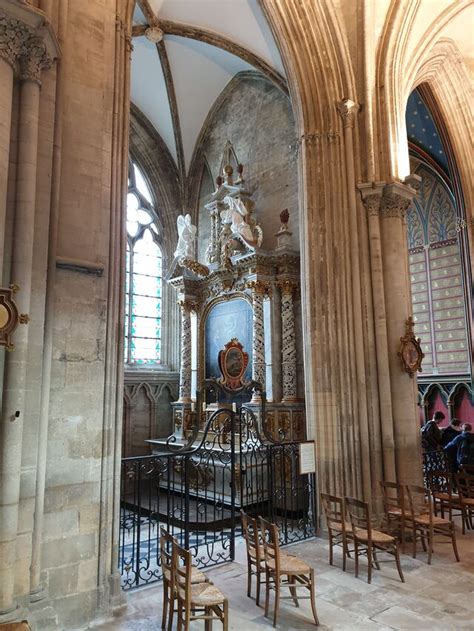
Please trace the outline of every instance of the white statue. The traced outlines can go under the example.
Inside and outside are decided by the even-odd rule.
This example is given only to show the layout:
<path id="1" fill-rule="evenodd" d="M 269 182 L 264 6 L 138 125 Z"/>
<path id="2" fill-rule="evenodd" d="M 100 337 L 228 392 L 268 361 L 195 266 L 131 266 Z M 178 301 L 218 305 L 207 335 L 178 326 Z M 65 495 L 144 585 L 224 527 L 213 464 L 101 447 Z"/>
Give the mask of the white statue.
<path id="1" fill-rule="evenodd" d="M 220 212 L 222 222 L 226 224 L 230 224 L 232 233 L 240 235 L 245 241 L 251 245 L 256 245 L 256 239 L 252 227 L 248 221 L 251 220 L 250 214 L 241 199 L 229 196 L 226 196 L 222 201 L 228 205 L 228 208 Z M 260 246 L 262 237 L 261 230 L 259 232 L 258 230 L 257 245 Z M 251 223 L 255 223 L 254 219 Z"/>
<path id="2" fill-rule="evenodd" d="M 184 257 L 194 259 L 194 245 L 197 229 L 192 223 L 192 220 L 190 214 L 179 215 L 177 219 L 178 241 L 174 256 L 178 260 Z"/>

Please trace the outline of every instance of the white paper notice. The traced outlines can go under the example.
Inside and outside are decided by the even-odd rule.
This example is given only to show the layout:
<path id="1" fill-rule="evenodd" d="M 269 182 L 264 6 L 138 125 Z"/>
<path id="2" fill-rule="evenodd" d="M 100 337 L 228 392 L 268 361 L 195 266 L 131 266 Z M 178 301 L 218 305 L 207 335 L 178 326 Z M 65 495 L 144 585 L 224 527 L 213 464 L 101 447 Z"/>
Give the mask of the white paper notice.
<path id="1" fill-rule="evenodd" d="M 316 469 L 315 448 L 315 441 L 307 441 L 300 443 L 299 447 L 300 451 L 299 456 L 299 472 L 301 475 L 310 473 L 314 473 Z"/>

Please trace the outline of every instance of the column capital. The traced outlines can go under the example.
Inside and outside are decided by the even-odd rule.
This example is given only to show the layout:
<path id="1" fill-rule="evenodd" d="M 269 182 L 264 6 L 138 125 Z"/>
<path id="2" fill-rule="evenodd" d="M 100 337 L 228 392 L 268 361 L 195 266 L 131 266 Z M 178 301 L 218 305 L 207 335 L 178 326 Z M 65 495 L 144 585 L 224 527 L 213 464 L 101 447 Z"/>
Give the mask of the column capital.
<path id="1" fill-rule="evenodd" d="M 386 186 L 386 182 L 382 182 L 360 183 L 357 187 L 361 195 L 362 201 L 366 209 L 369 216 L 378 216 L 380 211 L 380 205 L 384 187 Z"/>
<path id="2" fill-rule="evenodd" d="M 356 103 L 351 100 L 346 98 L 336 104 L 336 107 L 342 119 L 344 128 L 353 128 L 355 124 L 355 116 L 360 107 Z"/>
<path id="3" fill-rule="evenodd" d="M 53 61 L 49 55 L 45 44 L 42 38 L 37 36 L 33 36 L 26 41 L 23 47 L 20 59 L 20 79 L 23 81 L 30 81 L 35 82 L 41 85 L 41 71 L 51 67 Z"/>
<path id="4" fill-rule="evenodd" d="M 267 296 L 271 295 L 271 287 L 270 283 L 265 281 L 259 280 L 254 280 L 246 282 L 246 287 L 252 291 L 252 294 L 255 294 L 263 296 Z"/>
<path id="5" fill-rule="evenodd" d="M 182 311 L 187 313 L 196 312 L 199 310 L 199 303 L 197 300 L 187 299 L 189 298 L 178 299 L 177 303 L 180 307 Z"/>
<path id="6" fill-rule="evenodd" d="M 405 219 L 406 212 L 416 194 L 416 190 L 407 184 L 399 182 L 394 182 L 384 187 L 380 206 L 380 216 L 383 218 L 398 218 Z"/>
<path id="7" fill-rule="evenodd" d="M 290 295 L 292 296 L 297 289 L 299 285 L 298 281 L 290 279 L 283 279 L 278 281 L 278 287 L 280 288 L 282 295 Z"/>
<path id="8" fill-rule="evenodd" d="M 17 67 L 17 61 L 23 49 L 24 45 L 31 33 L 30 29 L 26 25 L 19 21 L 4 15 L 0 15 L 0 58 L 4 59 L 15 71 Z"/>
<path id="9" fill-rule="evenodd" d="M 0 9 L 0 57 L 7 61 L 13 68 L 15 72 L 20 71 L 20 78 L 34 81 L 38 83 L 41 70 L 50 67 L 52 63 L 60 54 L 60 48 L 54 30 L 51 25 L 45 18 L 44 13 L 24 0 L 20 2 L 9 1 L 3 3 Z"/>

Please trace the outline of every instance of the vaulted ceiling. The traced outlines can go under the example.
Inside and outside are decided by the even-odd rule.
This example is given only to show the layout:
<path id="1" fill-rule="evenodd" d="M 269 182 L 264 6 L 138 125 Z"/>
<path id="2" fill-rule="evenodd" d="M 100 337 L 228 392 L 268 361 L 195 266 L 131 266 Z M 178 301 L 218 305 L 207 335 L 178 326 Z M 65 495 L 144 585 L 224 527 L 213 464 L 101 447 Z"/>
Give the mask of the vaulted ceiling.
<path id="1" fill-rule="evenodd" d="M 133 45 L 131 79 L 131 100 L 151 122 L 166 144 L 182 176 L 189 170 L 194 148 L 201 129 L 212 106 L 228 82 L 239 72 L 257 69 L 265 74 L 285 92 L 286 88 L 283 65 L 271 32 L 257 0 L 137 0 L 133 23 Z"/>

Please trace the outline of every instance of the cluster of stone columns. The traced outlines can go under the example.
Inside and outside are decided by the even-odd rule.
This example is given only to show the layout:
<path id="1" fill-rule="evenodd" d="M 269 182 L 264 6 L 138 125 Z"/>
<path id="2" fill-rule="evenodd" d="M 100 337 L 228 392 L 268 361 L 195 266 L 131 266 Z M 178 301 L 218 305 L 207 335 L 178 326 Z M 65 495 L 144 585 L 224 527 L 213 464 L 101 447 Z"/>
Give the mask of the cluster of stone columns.
<path id="1" fill-rule="evenodd" d="M 45 22 L 44 15 L 26 4 L 9 3 L 10 13 L 0 13 L 0 266 L 2 285 L 15 284 L 20 288 L 15 297 L 20 313 L 28 314 L 30 307 L 33 267 L 39 117 L 41 73 L 50 67 L 58 52 L 57 44 L 52 32 Z M 15 610 L 14 593 L 16 546 L 20 493 L 22 445 L 27 376 L 29 326 L 18 328 L 14 338 L 15 350 L 4 357 L 4 383 L 0 432 L 0 619 Z M 7 193 L 12 107 L 15 81 L 19 82 L 19 109 L 14 224 L 10 260 L 6 260 L 4 254 L 8 245 L 5 241 L 7 208 Z"/>

